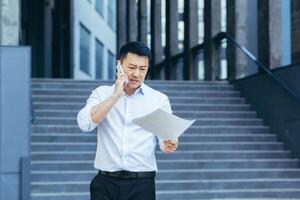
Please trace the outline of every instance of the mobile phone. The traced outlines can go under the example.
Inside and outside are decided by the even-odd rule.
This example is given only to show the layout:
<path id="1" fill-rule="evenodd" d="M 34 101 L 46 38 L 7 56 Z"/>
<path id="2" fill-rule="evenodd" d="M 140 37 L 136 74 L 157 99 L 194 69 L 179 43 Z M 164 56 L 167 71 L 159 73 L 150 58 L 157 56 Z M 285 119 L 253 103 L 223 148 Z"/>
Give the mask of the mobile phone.
<path id="1" fill-rule="evenodd" d="M 119 74 L 122 73 L 124 73 L 123 67 L 122 66 L 119 60 L 116 66 L 117 70 L 118 75 Z"/>
<path id="2" fill-rule="evenodd" d="M 123 67 L 120 62 L 121 61 L 118 61 L 116 66 L 117 72 L 118 75 L 117 76 L 120 74 L 121 74 L 125 73 L 123 69 Z M 129 81 L 124 82 L 124 86 L 125 86 L 129 83 L 128 82 Z"/>

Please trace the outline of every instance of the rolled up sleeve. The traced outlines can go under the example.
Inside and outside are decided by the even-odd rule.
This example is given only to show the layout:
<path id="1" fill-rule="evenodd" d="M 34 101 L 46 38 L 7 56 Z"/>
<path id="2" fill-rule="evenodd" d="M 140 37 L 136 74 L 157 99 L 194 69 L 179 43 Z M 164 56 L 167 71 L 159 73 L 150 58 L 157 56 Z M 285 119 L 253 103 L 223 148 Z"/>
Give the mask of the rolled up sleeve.
<path id="1" fill-rule="evenodd" d="M 89 132 L 95 129 L 98 125 L 97 123 L 93 122 L 92 118 L 91 117 L 91 108 L 96 105 L 100 103 L 101 103 L 100 90 L 98 87 L 97 89 L 93 90 L 92 94 L 89 97 L 86 104 L 79 112 L 77 116 L 77 122 L 80 129 L 84 132 Z"/>
<path id="2" fill-rule="evenodd" d="M 168 113 L 172 113 L 172 111 L 169 99 L 166 95 L 163 95 L 161 104 L 160 109 L 161 109 L 166 112 Z"/>

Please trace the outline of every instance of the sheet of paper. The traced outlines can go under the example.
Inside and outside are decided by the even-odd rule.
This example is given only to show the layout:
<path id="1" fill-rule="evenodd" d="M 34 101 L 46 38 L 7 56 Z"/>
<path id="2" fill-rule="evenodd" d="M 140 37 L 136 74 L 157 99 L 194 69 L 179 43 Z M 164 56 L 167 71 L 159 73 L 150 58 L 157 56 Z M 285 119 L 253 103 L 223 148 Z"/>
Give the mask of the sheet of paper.
<path id="1" fill-rule="evenodd" d="M 133 122 L 148 131 L 154 134 L 160 138 L 161 139 L 176 139 L 187 129 L 193 124 L 195 120 L 186 120 L 172 114 L 170 114 L 160 109 L 158 109 L 145 116 L 134 119 Z"/>

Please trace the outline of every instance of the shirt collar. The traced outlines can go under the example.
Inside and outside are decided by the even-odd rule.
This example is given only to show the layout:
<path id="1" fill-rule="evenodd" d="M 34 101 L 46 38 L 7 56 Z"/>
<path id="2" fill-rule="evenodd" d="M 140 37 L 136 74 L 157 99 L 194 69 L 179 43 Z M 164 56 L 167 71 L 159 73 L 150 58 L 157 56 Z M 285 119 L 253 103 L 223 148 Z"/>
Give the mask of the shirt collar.
<path id="1" fill-rule="evenodd" d="M 135 91 L 133 95 L 137 94 L 141 93 L 139 94 L 145 95 L 145 93 L 147 93 L 148 86 L 146 84 L 142 83 L 140 87 Z M 115 86 L 115 84 L 111 86 L 114 88 Z"/>
<path id="2" fill-rule="evenodd" d="M 135 91 L 135 94 L 142 93 L 140 94 L 145 95 L 145 93 L 147 89 L 145 84 L 143 82 L 140 87 Z"/>

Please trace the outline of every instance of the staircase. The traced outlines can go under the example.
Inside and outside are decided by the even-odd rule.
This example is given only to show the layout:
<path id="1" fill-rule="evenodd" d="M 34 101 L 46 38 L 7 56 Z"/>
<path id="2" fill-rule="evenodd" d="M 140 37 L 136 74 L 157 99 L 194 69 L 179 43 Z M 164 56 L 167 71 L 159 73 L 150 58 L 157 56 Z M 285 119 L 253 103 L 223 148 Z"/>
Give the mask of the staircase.
<path id="1" fill-rule="evenodd" d="M 175 114 L 184 118 L 197 119 L 193 126 L 180 138 L 180 144 L 178 149 L 175 153 L 167 154 L 157 150 L 157 158 L 159 171 L 156 178 L 158 200 L 175 199 L 187 200 L 196 199 L 300 199 L 300 172 L 298 160 L 291 157 L 291 153 L 285 149 L 283 145 L 264 123 L 262 119 L 257 118 L 256 114 L 240 95 L 228 82 L 198 81 L 152 81 L 147 83 L 154 88 L 166 93 L 169 97 Z M 84 104 L 91 91 L 99 85 L 112 84 L 112 82 L 102 81 L 79 81 L 60 79 L 32 79 L 32 92 L 36 116 L 36 125 L 32 126 L 31 147 L 31 200 L 89 200 L 89 182 L 97 173 L 93 167 L 96 145 L 96 133 L 82 133 L 77 126 L 76 121 L 77 112 Z"/>

